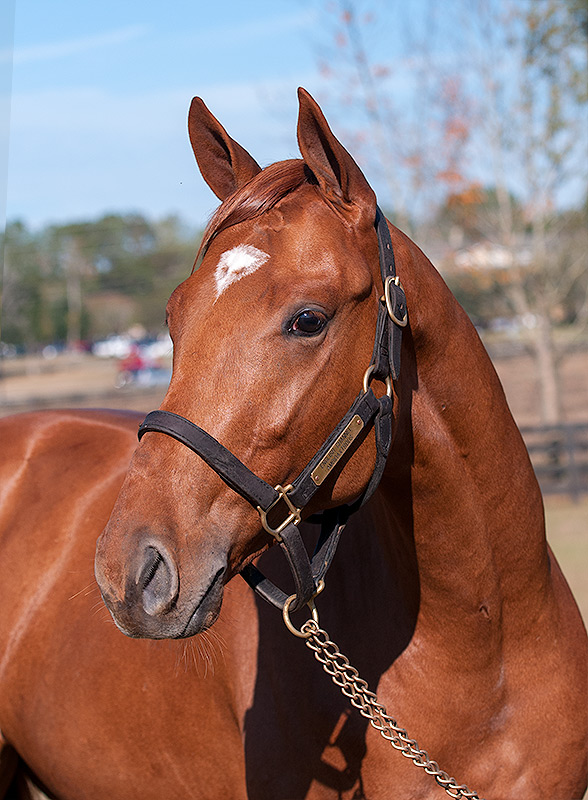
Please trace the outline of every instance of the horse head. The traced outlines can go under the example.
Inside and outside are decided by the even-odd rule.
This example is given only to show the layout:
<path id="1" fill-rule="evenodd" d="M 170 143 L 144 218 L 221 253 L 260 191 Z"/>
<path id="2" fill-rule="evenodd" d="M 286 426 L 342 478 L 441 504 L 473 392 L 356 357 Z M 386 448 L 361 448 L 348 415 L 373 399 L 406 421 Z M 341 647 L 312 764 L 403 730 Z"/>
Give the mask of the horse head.
<path id="1" fill-rule="evenodd" d="M 270 486 L 290 484 L 322 445 L 362 389 L 362 380 L 371 358 L 382 289 L 375 222 L 377 211 L 375 196 L 357 164 L 333 134 L 316 102 L 303 90 L 299 91 L 298 139 L 302 158 L 276 163 L 262 170 L 251 156 L 230 137 L 198 97 L 193 100 L 189 116 L 190 138 L 202 176 L 222 202 L 203 236 L 200 265 L 173 293 L 167 305 L 167 320 L 174 347 L 172 380 L 160 409 L 196 424 Z M 138 446 L 108 524 L 97 543 L 96 576 L 104 599 L 118 626 L 128 635 L 154 638 L 190 636 L 212 625 L 219 613 L 225 584 L 272 543 L 255 508 L 184 444 L 151 427 Z M 304 510 L 303 516 L 352 502 L 363 494 L 375 468 L 377 444 L 369 424 L 348 450 L 342 453 Z M 374 395 L 383 396 L 387 387 L 375 379 Z"/>

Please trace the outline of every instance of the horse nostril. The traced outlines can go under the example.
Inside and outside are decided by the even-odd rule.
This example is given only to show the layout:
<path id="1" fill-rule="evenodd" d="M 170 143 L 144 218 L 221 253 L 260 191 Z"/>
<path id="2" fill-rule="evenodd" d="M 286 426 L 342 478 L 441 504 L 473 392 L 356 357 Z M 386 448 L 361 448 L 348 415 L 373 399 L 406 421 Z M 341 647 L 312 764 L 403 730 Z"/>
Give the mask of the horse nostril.
<path id="1" fill-rule="evenodd" d="M 148 546 L 145 552 L 145 559 L 140 571 L 138 579 L 138 587 L 142 594 L 142 602 L 144 610 L 149 616 L 161 616 L 170 610 L 178 596 L 179 584 L 177 568 L 169 556 L 163 554 L 153 546 Z"/>

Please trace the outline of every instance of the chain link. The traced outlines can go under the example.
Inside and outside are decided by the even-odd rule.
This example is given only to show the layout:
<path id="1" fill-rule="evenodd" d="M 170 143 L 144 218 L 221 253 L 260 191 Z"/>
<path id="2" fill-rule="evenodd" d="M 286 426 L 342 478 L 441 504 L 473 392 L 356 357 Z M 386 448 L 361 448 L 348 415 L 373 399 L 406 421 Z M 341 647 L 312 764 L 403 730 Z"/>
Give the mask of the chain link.
<path id="1" fill-rule="evenodd" d="M 471 790 L 465 785 L 459 785 L 455 779 L 439 768 L 437 762 L 431 760 L 425 750 L 420 749 L 417 742 L 409 737 L 406 730 L 398 726 L 397 722 L 387 714 L 385 707 L 379 703 L 375 694 L 369 690 L 368 684 L 360 676 L 357 670 L 350 663 L 346 656 L 342 654 L 335 643 L 329 639 L 327 632 L 319 627 L 318 622 L 313 618 L 302 625 L 300 633 L 304 635 L 306 644 L 314 653 L 315 657 L 322 665 L 325 671 L 351 703 L 392 746 L 434 778 L 440 787 L 454 800 L 483 800 L 476 792 Z"/>

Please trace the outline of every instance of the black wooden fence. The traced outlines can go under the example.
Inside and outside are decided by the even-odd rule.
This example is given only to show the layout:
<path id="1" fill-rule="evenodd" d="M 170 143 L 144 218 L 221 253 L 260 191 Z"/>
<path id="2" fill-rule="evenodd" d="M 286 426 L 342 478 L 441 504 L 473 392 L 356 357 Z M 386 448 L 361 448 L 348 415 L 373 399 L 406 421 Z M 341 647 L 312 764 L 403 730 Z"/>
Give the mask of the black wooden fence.
<path id="1" fill-rule="evenodd" d="M 529 427 L 522 427 L 521 431 L 531 458 L 534 469 L 544 494 L 567 494 L 577 501 L 581 495 L 588 493 L 588 423 Z"/>

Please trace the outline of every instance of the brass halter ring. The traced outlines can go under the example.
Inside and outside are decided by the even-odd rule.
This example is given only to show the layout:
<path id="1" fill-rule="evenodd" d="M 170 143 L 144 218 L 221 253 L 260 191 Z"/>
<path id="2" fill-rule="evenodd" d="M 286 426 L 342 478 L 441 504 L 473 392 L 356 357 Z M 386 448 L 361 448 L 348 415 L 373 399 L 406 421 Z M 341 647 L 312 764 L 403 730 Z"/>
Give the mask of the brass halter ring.
<path id="1" fill-rule="evenodd" d="M 307 639 L 311 635 L 296 628 L 291 621 L 289 611 L 290 606 L 296 598 L 296 593 L 287 598 L 282 609 L 283 618 L 286 626 L 291 633 L 299 638 Z M 325 586 L 325 582 L 322 578 L 318 583 L 317 589 L 314 595 L 307 604 L 311 612 L 311 619 L 318 625 L 319 621 L 318 614 L 315 604 L 314 599 L 317 595 L 321 593 Z"/>
<path id="2" fill-rule="evenodd" d="M 402 328 L 407 326 L 408 320 L 408 313 L 405 311 L 402 321 L 395 315 L 389 287 L 393 284 L 403 289 L 398 276 L 393 276 L 391 275 L 386 278 L 384 286 L 384 294 L 382 298 L 385 302 L 390 319 Z"/>
<path id="3" fill-rule="evenodd" d="M 372 377 L 371 377 L 376 368 L 376 364 L 371 364 L 367 369 L 364 375 L 363 380 L 363 394 L 367 393 Z M 386 388 L 386 393 L 388 397 L 392 398 L 392 383 L 391 379 L 389 375 L 387 375 L 385 380 Z"/>

